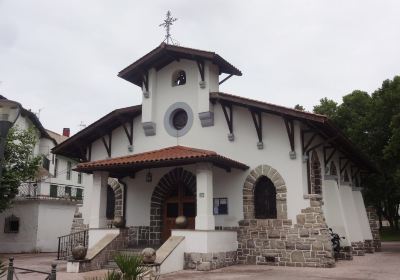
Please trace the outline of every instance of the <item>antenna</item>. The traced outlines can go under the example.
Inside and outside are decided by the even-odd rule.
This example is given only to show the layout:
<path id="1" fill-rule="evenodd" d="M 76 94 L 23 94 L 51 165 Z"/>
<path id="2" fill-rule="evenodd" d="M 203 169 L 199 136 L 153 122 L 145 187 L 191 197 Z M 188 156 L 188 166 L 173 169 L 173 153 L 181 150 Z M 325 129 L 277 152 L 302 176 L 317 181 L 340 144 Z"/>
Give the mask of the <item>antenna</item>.
<path id="1" fill-rule="evenodd" d="M 160 27 L 164 27 L 166 31 L 166 34 L 164 39 L 163 42 L 166 42 L 168 45 L 171 41 L 172 44 L 177 45 L 178 45 L 178 42 L 174 40 L 173 39 L 170 33 L 171 26 L 173 25 L 173 21 L 174 23 L 177 19 L 178 18 L 173 18 L 170 11 L 168 11 L 166 15 L 166 18 L 163 23 L 159 24 Z"/>

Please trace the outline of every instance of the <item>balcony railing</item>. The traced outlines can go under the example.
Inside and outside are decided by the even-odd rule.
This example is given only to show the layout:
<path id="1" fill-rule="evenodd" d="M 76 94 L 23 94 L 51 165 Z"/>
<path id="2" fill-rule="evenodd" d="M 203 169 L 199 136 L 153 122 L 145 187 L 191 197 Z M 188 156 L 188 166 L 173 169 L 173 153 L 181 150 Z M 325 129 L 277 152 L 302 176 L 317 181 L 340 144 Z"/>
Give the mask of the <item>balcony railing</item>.
<path id="1" fill-rule="evenodd" d="M 45 195 L 43 191 L 44 190 L 40 191 L 36 183 L 31 182 L 27 182 L 21 184 L 18 189 L 17 199 L 42 199 L 59 200 L 82 201 L 83 199 L 83 188 L 80 188 L 71 186 L 52 184 L 50 184 L 50 189 Z"/>

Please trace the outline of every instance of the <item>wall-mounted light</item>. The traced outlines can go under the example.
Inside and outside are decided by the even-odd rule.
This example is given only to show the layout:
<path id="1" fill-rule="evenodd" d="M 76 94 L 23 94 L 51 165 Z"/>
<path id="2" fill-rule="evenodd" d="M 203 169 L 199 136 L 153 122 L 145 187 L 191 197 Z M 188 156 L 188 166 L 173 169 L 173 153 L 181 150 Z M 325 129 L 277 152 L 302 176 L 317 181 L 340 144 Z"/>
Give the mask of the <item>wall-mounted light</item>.
<path id="1" fill-rule="evenodd" d="M 150 183 L 151 181 L 152 183 L 152 174 L 150 170 L 151 169 L 149 169 L 146 175 L 146 182 Z"/>

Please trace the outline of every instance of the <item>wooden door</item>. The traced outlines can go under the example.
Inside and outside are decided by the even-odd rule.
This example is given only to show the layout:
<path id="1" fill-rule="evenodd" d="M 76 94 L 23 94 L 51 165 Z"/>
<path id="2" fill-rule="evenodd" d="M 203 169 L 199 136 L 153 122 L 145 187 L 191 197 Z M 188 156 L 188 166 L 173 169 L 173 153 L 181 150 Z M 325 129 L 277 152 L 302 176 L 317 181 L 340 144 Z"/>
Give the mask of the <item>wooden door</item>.
<path id="1" fill-rule="evenodd" d="M 175 222 L 177 216 L 185 216 L 188 220 L 187 229 L 195 229 L 196 205 L 196 199 L 195 195 L 186 185 L 181 182 L 177 182 L 167 197 L 164 204 L 163 215 L 163 223 L 162 238 L 162 242 L 165 242 L 171 235 L 171 229 L 177 229 Z"/>

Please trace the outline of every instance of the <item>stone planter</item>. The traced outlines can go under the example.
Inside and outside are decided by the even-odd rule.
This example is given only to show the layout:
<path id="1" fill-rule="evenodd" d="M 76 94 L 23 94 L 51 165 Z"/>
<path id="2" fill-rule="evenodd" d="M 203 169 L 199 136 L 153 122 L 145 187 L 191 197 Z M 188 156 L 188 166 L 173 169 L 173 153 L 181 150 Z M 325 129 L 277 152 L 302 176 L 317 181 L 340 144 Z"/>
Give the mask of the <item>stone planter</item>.
<path id="1" fill-rule="evenodd" d="M 175 221 L 176 227 L 179 229 L 185 229 L 187 227 L 188 223 L 188 221 L 186 217 L 184 216 L 178 216 Z"/>
<path id="2" fill-rule="evenodd" d="M 150 264 L 155 262 L 156 258 L 156 251 L 152 248 L 145 248 L 142 252 L 143 262 L 147 264 Z"/>
<path id="3" fill-rule="evenodd" d="M 72 249 L 72 255 L 74 260 L 84 260 L 87 252 L 87 248 L 86 248 L 82 245 L 80 244 L 76 246 Z"/>
<path id="4" fill-rule="evenodd" d="M 118 216 L 116 217 L 115 217 L 113 221 L 113 225 L 118 228 L 124 228 L 125 226 L 125 219 L 122 218 L 124 217 Z"/>

